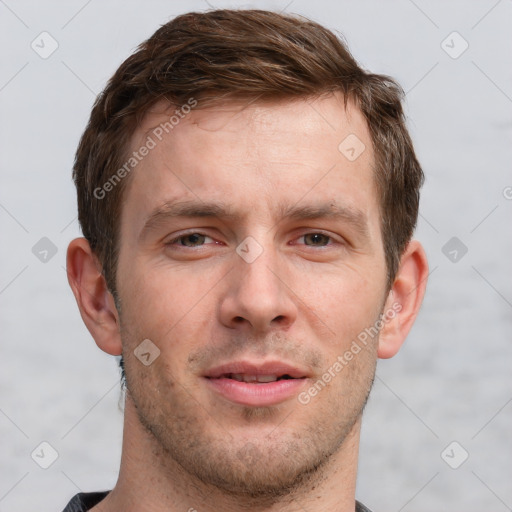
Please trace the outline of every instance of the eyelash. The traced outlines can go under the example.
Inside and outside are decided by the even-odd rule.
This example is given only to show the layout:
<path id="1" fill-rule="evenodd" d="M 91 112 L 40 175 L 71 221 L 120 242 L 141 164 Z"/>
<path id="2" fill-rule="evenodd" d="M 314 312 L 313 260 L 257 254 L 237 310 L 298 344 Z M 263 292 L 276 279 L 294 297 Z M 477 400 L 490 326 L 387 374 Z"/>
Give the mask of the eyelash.
<path id="1" fill-rule="evenodd" d="M 177 242 L 193 235 L 197 235 L 202 236 L 206 238 L 210 238 L 213 239 L 213 238 L 207 235 L 200 232 L 190 232 L 188 233 L 182 234 L 166 243 L 165 245 L 171 246 L 172 245 L 178 245 Z M 188 246 L 182 245 L 182 247 L 186 247 Z M 202 247 L 203 243 L 201 246 L 196 246 L 198 247 Z"/>
<path id="2" fill-rule="evenodd" d="M 328 239 L 328 243 L 326 245 L 322 245 L 316 246 L 315 245 L 311 246 L 304 244 L 302 245 L 309 247 L 318 247 L 323 248 L 328 246 L 332 246 L 335 242 L 334 237 L 328 234 L 321 231 L 312 231 L 314 232 L 309 232 L 302 235 L 298 239 L 303 238 L 309 235 L 320 235 L 327 238 Z"/>
<path id="3" fill-rule="evenodd" d="M 180 247 L 193 249 L 202 247 L 205 245 L 204 243 L 198 246 L 193 247 L 189 247 L 185 245 L 179 244 L 177 242 L 193 235 L 198 235 L 207 238 L 214 239 L 206 234 L 196 231 L 182 234 L 174 238 L 165 244 L 167 246 L 179 245 Z M 299 239 L 303 238 L 309 235 L 320 235 L 328 238 L 328 241 L 326 245 L 317 245 L 319 246 L 312 245 L 300 244 L 306 247 L 317 247 L 322 248 L 331 246 L 336 243 L 341 243 L 334 240 L 333 236 L 327 233 L 320 231 L 312 231 L 304 234 L 297 238 Z"/>

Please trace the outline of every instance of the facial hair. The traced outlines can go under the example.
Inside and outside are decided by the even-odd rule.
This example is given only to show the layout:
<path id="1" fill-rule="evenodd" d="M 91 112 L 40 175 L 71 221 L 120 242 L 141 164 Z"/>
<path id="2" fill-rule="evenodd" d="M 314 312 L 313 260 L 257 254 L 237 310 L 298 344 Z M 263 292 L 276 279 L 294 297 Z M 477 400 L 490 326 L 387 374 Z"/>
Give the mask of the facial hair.
<path id="1" fill-rule="evenodd" d="M 154 441 L 156 455 L 160 464 L 169 468 L 177 464 L 194 479 L 230 495 L 273 502 L 323 479 L 322 470 L 339 450 L 360 418 L 373 383 L 376 361 L 376 339 L 366 347 L 306 406 L 296 402 L 283 420 L 280 406 L 260 407 L 233 405 L 233 412 L 238 418 L 236 429 L 222 426 L 215 403 L 200 403 L 194 396 L 194 387 L 187 382 L 180 382 L 171 372 L 170 365 L 162 360 L 149 371 L 133 355 L 133 350 L 124 351 L 127 390 L 134 405 L 140 422 Z M 321 375 L 330 364 L 319 351 L 305 348 L 305 344 L 291 339 L 279 332 L 258 340 L 250 340 L 246 337 L 234 337 L 221 344 L 207 346 L 190 354 L 187 363 L 187 374 L 193 374 L 223 359 L 241 356 L 262 357 L 270 354 L 315 369 L 315 375 Z M 136 347 L 135 338 L 123 329 L 123 347 Z M 255 428 L 260 426 L 264 435 L 254 435 Z M 251 430 L 252 434 L 244 434 L 244 426 Z"/>

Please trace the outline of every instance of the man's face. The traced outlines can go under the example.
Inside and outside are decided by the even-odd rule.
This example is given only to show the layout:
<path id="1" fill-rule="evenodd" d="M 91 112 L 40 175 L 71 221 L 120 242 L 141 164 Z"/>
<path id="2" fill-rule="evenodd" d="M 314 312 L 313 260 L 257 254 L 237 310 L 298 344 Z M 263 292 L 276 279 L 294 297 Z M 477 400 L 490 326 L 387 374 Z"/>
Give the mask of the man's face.
<path id="1" fill-rule="evenodd" d="M 354 434 L 374 377 L 377 339 L 373 340 L 339 371 L 305 404 L 298 399 L 347 351 L 360 332 L 375 324 L 383 308 L 387 290 L 378 200 L 373 178 L 371 141 L 363 116 L 350 102 L 346 111 L 339 96 L 314 100 L 261 104 L 228 103 L 221 107 L 192 111 L 159 142 L 136 168 L 125 191 L 121 223 L 120 250 L 117 279 L 121 308 L 121 324 L 128 391 L 143 425 L 169 458 L 197 477 L 230 492 L 263 495 L 295 486 L 339 451 L 344 441 Z M 156 106 L 133 137 L 133 149 L 138 149 L 157 126 L 175 112 Z M 337 147 L 350 134 L 355 134 L 367 147 L 353 162 Z M 160 356 L 146 367 L 133 353 L 146 338 L 159 348 Z"/>

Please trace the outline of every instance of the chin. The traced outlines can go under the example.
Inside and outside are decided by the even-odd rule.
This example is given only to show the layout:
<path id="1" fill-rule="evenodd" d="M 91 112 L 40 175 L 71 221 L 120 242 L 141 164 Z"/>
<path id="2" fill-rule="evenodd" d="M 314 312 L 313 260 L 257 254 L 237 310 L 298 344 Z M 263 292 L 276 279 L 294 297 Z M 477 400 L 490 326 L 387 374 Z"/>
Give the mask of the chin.
<path id="1" fill-rule="evenodd" d="M 293 445 L 287 443 L 284 454 L 270 444 L 263 450 L 253 443 L 249 442 L 236 452 L 231 461 L 226 458 L 213 466 L 203 466 L 196 475 L 203 483 L 213 486 L 225 493 L 235 496 L 272 502 L 275 499 L 281 499 L 299 489 L 303 488 L 314 481 L 319 474 L 319 469 L 327 460 L 327 456 L 320 460 L 306 460 L 303 446 L 297 443 Z"/>

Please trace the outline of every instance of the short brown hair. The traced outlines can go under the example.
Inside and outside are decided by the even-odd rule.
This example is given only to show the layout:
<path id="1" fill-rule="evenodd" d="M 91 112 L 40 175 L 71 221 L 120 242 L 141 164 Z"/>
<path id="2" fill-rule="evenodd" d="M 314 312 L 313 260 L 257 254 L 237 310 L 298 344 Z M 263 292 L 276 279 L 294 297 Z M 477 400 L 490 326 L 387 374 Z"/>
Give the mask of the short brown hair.
<path id="1" fill-rule="evenodd" d="M 389 284 L 393 282 L 401 255 L 412 236 L 418 216 L 419 190 L 423 181 L 423 173 L 416 157 L 406 126 L 401 102 L 404 95 L 399 85 L 390 77 L 369 73 L 360 68 L 342 41 L 326 28 L 302 17 L 259 10 L 215 10 L 203 13 L 190 13 L 179 16 L 162 26 L 120 66 L 94 104 L 90 119 L 77 149 L 73 175 L 77 189 L 79 220 L 85 237 L 100 260 L 108 287 L 115 294 L 121 206 L 126 179 L 121 180 L 103 197 L 98 197 L 97 190 L 115 175 L 126 160 L 132 134 L 150 107 L 163 98 L 177 106 L 185 104 L 192 98 L 210 103 L 231 98 L 246 98 L 266 100 L 311 97 L 340 91 L 346 101 L 353 100 L 364 115 L 369 127 L 375 154 L 375 179 L 380 198 L 381 222 Z"/>

